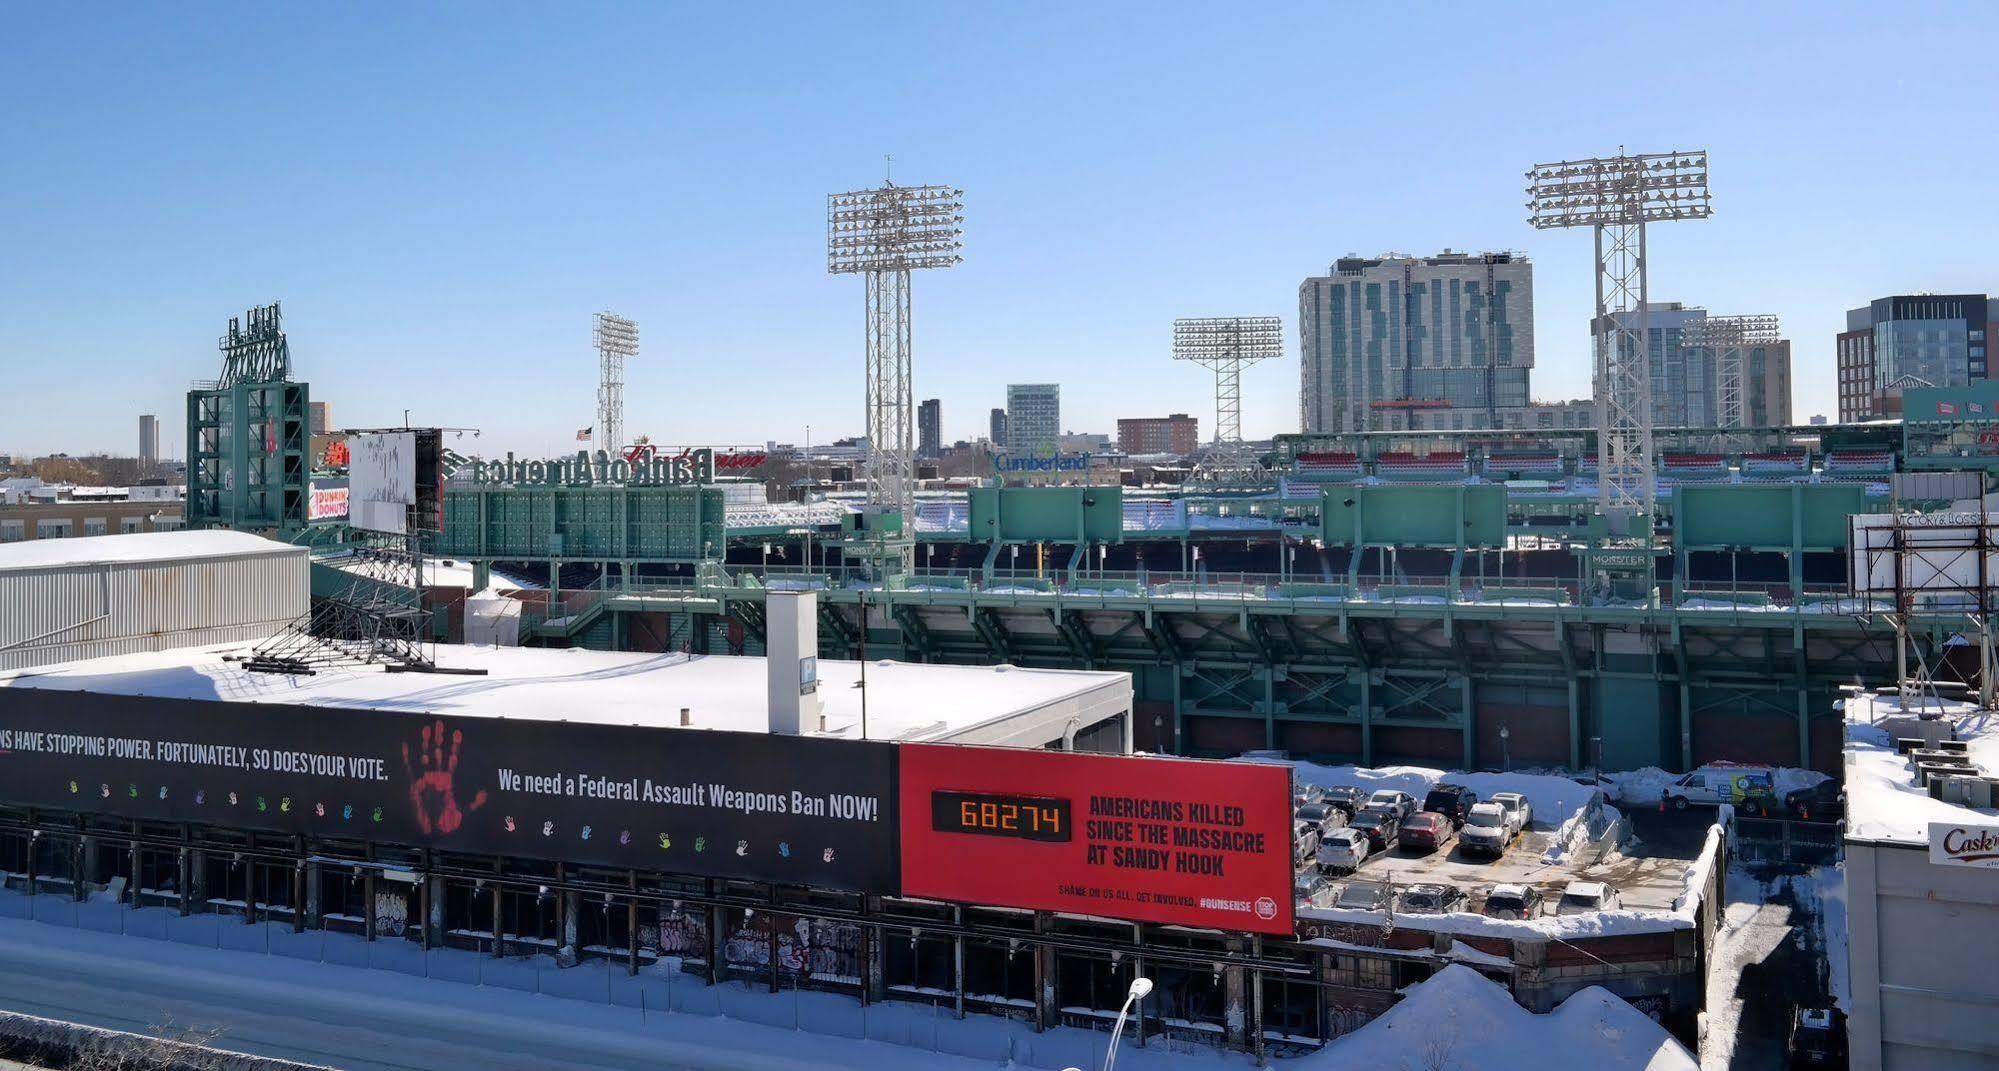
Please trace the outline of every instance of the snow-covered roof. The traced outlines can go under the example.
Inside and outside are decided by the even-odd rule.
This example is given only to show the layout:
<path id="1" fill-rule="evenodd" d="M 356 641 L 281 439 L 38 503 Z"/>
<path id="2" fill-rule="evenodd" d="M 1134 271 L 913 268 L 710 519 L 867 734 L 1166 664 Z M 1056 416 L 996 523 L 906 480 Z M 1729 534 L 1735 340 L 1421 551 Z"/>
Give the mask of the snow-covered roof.
<path id="1" fill-rule="evenodd" d="M 1918 710 L 1904 710 L 1898 696 L 1862 694 L 1843 701 L 1846 718 L 1845 760 L 1846 764 L 1847 836 L 1850 840 L 1927 846 L 1929 823 L 1991 822 L 1999 811 L 1973 808 L 1932 798 L 1915 780 L 1908 758 L 1897 751 L 1889 730 L 1877 723 L 1914 716 Z M 1931 697 L 1914 701 L 1953 727 L 1956 738 L 1967 742 L 1967 758 L 1987 776 L 1999 776 L 1999 716 L 1977 710 L 1974 704 Z"/>
<path id="2" fill-rule="evenodd" d="M 183 698 L 678 728 L 680 708 L 689 708 L 694 729 L 759 732 L 768 730 L 766 661 L 762 658 L 451 645 L 425 647 L 443 668 L 486 670 L 483 676 L 384 673 L 379 667 L 336 668 L 298 677 L 249 671 L 224 655 L 243 655 L 254 645 L 236 644 L 99 658 L 0 675 L 0 686 Z M 1005 744 L 1052 730 L 1055 739 L 1072 716 L 1084 727 L 1131 708 L 1131 678 L 1125 673 L 900 663 L 881 659 L 866 664 L 868 738 Z M 861 663 L 820 659 L 818 696 L 824 703 L 827 725 L 806 735 L 852 738 L 860 737 Z"/>
<path id="3" fill-rule="evenodd" d="M 124 563 L 138 563 L 307 554 L 307 549 L 246 533 L 223 530 L 182 530 L 174 531 L 28 540 L 0 545 L 0 572 Z"/>
<path id="4" fill-rule="evenodd" d="M 1382 1016 L 1315 1053 L 1295 1061 L 1300 1069 L 1449 1067 L 1455 1071 L 1517 1071 L 1545 1067 L 1591 1068 L 1595 1071 L 1697 1071 L 1698 1062 L 1664 1027 L 1616 996 L 1595 985 L 1577 992 L 1549 1014 L 1537 1015 L 1522 1008 L 1505 988 L 1464 965 L 1451 964 L 1426 981 L 1405 990 L 1403 999 Z"/>

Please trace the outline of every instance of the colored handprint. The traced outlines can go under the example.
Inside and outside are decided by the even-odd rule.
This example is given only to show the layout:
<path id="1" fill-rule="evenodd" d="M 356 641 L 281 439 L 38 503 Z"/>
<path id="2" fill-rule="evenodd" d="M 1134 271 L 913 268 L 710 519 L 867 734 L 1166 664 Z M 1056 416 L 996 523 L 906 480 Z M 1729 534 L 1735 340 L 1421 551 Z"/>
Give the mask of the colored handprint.
<path id="1" fill-rule="evenodd" d="M 255 810 L 259 813 L 265 813 L 268 809 L 268 805 L 265 797 L 260 795 L 255 798 L 254 802 Z"/>
<path id="2" fill-rule="evenodd" d="M 481 789 L 461 808 L 455 781 L 464 734 L 459 730 L 448 731 L 441 720 L 422 729 L 414 766 L 408 743 L 403 744 L 402 755 L 405 775 L 410 784 L 409 793 L 420 832 L 426 835 L 454 833 L 460 826 L 466 815 L 479 809 L 487 801 L 487 793 Z"/>
<path id="3" fill-rule="evenodd" d="M 822 861 L 826 863 L 832 863 L 835 858 L 835 853 L 834 849 L 829 847 L 824 850 L 822 854 Z"/>
<path id="4" fill-rule="evenodd" d="M 552 836 L 555 830 L 555 823 L 551 820 L 546 820 L 541 827 L 541 832 L 544 837 Z"/>
<path id="5" fill-rule="evenodd" d="M 632 837 L 631 833 L 628 829 L 621 831 L 619 838 L 619 844 L 622 846 L 627 846 L 631 843 Z"/>
<path id="6" fill-rule="evenodd" d="M 790 858 L 791 852 L 788 842 L 779 842 L 778 851 L 782 858 Z"/>
<path id="7" fill-rule="evenodd" d="M 670 850 L 672 846 L 672 842 L 670 836 L 666 833 L 662 833 L 658 835 L 658 845 L 661 850 Z"/>
<path id="8" fill-rule="evenodd" d="M 384 811 L 382 807 L 377 806 L 372 809 L 370 817 L 373 822 L 378 823 L 382 822 L 384 818 Z"/>
<path id="9" fill-rule="evenodd" d="M 352 819 L 354 810 L 352 804 L 348 804 L 343 806 L 341 813 L 341 817 L 343 821 L 348 821 Z"/>
<path id="10" fill-rule="evenodd" d="M 72 780 L 68 782 L 68 789 L 71 794 L 77 794 L 80 787 L 76 781 Z"/>
<path id="11" fill-rule="evenodd" d="M 314 806 L 314 813 L 316 817 L 324 817 L 326 812 L 324 802 L 316 802 Z"/>
<path id="12" fill-rule="evenodd" d="M 694 850 L 698 853 L 705 851 L 705 836 L 697 836 L 694 845 Z"/>
<path id="13" fill-rule="evenodd" d="M 581 828 L 580 835 L 583 840 L 587 841 L 592 838 L 592 826 L 586 825 Z"/>
<path id="14" fill-rule="evenodd" d="M 503 823 L 505 831 L 511 833 L 516 831 L 516 823 L 515 819 L 511 814 L 504 817 Z"/>

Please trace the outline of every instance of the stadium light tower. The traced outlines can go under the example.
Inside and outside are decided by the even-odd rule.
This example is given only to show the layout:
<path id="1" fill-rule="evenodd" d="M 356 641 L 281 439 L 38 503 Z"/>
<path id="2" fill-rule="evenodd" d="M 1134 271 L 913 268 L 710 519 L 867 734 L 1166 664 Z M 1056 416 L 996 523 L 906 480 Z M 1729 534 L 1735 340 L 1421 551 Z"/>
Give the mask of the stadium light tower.
<path id="1" fill-rule="evenodd" d="M 910 282 L 912 270 L 951 267 L 961 262 L 962 190 L 945 186 L 898 186 L 889 180 L 882 187 L 828 195 L 827 208 L 827 252 L 829 273 L 866 276 L 866 425 L 868 452 L 865 469 L 869 513 L 898 513 L 902 529 L 892 540 L 885 540 L 883 551 L 894 550 L 905 572 L 913 563 L 915 444 L 913 430 Z"/>
<path id="2" fill-rule="evenodd" d="M 1715 350 L 1718 387 L 1717 424 L 1723 428 L 1739 428 L 1747 426 L 1744 365 L 1746 349 L 1779 341 L 1778 317 L 1766 313 L 1708 317 L 1688 323 L 1682 333 L 1683 344 Z"/>
<path id="3" fill-rule="evenodd" d="M 1254 466 L 1242 448 L 1240 382 L 1243 369 L 1253 363 L 1283 356 L 1281 319 L 1277 317 L 1223 317 L 1215 318 L 1184 318 L 1174 320 L 1173 359 L 1191 361 L 1215 371 L 1215 428 L 1216 456 L 1208 467 L 1219 473 L 1240 473 Z"/>
<path id="4" fill-rule="evenodd" d="M 1526 172 L 1530 224 L 1539 229 L 1592 227 L 1595 241 L 1594 393 L 1599 455 L 1599 508 L 1614 535 L 1633 535 L 1633 520 L 1655 515 L 1653 420 L 1648 345 L 1646 223 L 1661 221 L 1705 218 L 1711 214 L 1707 151 L 1625 154 L 1542 164 Z"/>
<path id="5" fill-rule="evenodd" d="M 600 355 L 601 370 L 595 438 L 597 447 L 616 456 L 625 446 L 623 435 L 624 402 L 623 395 L 625 360 L 638 354 L 638 330 L 635 322 L 604 311 L 595 315 L 594 341 Z"/>

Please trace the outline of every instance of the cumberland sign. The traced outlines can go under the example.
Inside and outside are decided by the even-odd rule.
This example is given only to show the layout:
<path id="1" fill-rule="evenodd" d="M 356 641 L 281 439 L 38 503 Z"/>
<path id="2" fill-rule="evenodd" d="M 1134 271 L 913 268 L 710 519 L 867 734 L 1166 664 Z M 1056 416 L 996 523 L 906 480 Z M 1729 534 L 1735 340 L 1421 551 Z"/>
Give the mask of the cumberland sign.
<path id="1" fill-rule="evenodd" d="M 638 447 L 616 457 L 606 451 L 577 451 L 573 457 L 527 460 L 517 460 L 510 451 L 503 460 L 466 460 L 445 476 L 468 472 L 474 484 L 618 485 L 667 486 L 714 483 L 718 472 L 738 473 L 762 466 L 767 455 L 756 452 L 719 452 L 710 447 L 693 447 L 670 455 L 648 447 Z"/>

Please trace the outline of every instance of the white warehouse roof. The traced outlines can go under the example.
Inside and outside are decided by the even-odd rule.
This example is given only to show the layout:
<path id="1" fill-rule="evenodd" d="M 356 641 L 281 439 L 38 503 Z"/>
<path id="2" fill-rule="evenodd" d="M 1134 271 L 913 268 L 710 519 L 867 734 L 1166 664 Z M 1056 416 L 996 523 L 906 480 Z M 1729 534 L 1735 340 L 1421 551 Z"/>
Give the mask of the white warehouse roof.
<path id="1" fill-rule="evenodd" d="M 246 533 L 224 530 L 185 530 L 147 533 L 132 533 L 66 538 L 47 538 L 0 544 L 0 572 L 10 572 L 98 565 L 177 562 L 305 554 L 307 549 Z"/>
<path id="2" fill-rule="evenodd" d="M 484 676 L 388 673 L 375 666 L 333 669 L 299 677 L 245 670 L 237 660 L 255 645 L 239 643 L 98 658 L 0 675 L 0 686 L 257 703 L 284 704 L 679 728 L 679 709 L 690 708 L 692 729 L 762 732 L 768 729 L 766 666 L 763 658 L 449 645 L 430 647 L 440 668 L 487 670 Z M 1066 734 L 1132 711 L 1131 677 L 1126 673 L 904 663 L 881 660 L 866 665 L 867 738 L 1038 747 L 1062 740 Z M 861 662 L 819 660 L 817 697 L 824 703 L 825 729 L 814 720 L 805 735 L 857 739 L 861 736 Z"/>

